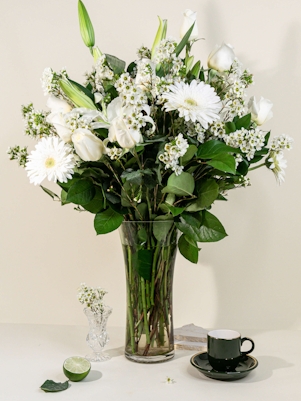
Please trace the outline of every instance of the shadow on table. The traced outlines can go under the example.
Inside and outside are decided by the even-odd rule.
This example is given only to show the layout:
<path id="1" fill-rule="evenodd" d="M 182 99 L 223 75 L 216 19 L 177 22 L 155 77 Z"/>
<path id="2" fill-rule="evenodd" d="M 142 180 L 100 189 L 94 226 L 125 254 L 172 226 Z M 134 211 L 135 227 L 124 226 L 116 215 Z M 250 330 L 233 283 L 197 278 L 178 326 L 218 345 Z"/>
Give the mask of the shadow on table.
<path id="1" fill-rule="evenodd" d="M 254 370 L 250 372 L 250 374 L 245 377 L 234 382 L 242 383 L 247 383 L 258 382 L 266 380 L 272 376 L 274 370 L 293 367 L 295 365 L 280 358 L 271 356 L 260 356 L 255 358 L 258 360 L 258 367 Z M 199 379 L 207 381 L 215 380 L 207 377 L 200 372 L 191 365 L 187 368 L 188 373 L 192 376 Z M 224 381 L 227 382 L 232 382 L 234 381 Z"/>
<path id="2" fill-rule="evenodd" d="M 116 347 L 118 348 L 114 348 L 107 350 L 106 351 L 106 352 L 111 358 L 119 356 L 124 355 L 124 347 Z"/>
<path id="3" fill-rule="evenodd" d="M 89 382 L 96 381 L 100 379 L 101 379 L 102 375 L 102 373 L 100 371 L 96 370 L 91 370 L 88 375 L 84 380 L 81 381 L 84 382 Z"/>

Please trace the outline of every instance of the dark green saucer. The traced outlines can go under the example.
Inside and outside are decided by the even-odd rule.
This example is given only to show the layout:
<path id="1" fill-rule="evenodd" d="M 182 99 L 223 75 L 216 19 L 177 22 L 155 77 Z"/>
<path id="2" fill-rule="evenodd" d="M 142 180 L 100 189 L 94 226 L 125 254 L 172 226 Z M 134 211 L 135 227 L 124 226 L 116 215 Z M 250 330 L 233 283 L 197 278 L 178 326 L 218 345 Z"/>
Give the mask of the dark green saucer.
<path id="1" fill-rule="evenodd" d="M 213 379 L 222 380 L 237 380 L 243 378 L 258 366 L 258 361 L 253 357 L 249 355 L 246 355 L 245 360 L 241 361 L 234 371 L 219 372 L 213 369 L 208 360 L 207 352 L 202 352 L 192 356 L 190 360 L 191 364 L 200 372 L 206 376 Z"/>

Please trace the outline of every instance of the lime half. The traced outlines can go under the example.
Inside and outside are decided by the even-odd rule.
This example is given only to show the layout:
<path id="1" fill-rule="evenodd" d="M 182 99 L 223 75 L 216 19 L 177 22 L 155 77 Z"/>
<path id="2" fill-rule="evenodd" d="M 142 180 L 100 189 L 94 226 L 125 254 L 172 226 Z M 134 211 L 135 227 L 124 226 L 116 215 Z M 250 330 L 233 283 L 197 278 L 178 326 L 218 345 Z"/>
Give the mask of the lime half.
<path id="1" fill-rule="evenodd" d="M 88 374 L 90 372 L 91 366 L 90 362 L 85 358 L 77 356 L 73 357 L 71 357 L 65 360 L 63 366 L 63 370 L 66 377 L 70 380 L 75 382 L 83 380 Z"/>

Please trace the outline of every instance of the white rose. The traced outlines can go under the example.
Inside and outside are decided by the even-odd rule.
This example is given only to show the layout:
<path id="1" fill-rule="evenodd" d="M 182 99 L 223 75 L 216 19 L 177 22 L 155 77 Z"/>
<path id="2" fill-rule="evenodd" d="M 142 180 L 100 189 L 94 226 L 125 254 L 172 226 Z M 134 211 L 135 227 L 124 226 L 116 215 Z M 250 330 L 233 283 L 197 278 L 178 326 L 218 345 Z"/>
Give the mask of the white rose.
<path id="1" fill-rule="evenodd" d="M 271 111 L 273 104 L 270 100 L 262 98 L 261 96 L 259 103 L 256 103 L 256 101 L 255 96 L 252 96 L 249 101 L 248 106 L 248 112 L 251 113 L 251 118 L 257 125 L 261 125 L 268 121 L 273 116 L 273 112 Z"/>
<path id="2" fill-rule="evenodd" d="M 220 72 L 224 71 L 229 70 L 234 60 L 235 56 L 234 52 L 231 46 L 224 43 L 223 42 L 221 46 L 216 45 L 215 49 L 211 52 L 209 56 L 207 61 L 208 67 L 216 70 Z"/>
<path id="3" fill-rule="evenodd" d="M 105 148 L 103 142 L 90 131 L 87 129 L 80 129 L 75 130 L 71 137 L 76 152 L 81 159 L 85 161 L 98 161 L 102 156 L 105 152 Z"/>
<path id="4" fill-rule="evenodd" d="M 180 37 L 183 38 L 184 36 L 191 27 L 193 23 L 195 23 L 194 27 L 190 36 L 189 40 L 197 39 L 198 35 L 198 29 L 196 20 L 197 14 L 197 13 L 189 9 L 186 9 L 184 13 L 184 17 L 180 31 Z"/>

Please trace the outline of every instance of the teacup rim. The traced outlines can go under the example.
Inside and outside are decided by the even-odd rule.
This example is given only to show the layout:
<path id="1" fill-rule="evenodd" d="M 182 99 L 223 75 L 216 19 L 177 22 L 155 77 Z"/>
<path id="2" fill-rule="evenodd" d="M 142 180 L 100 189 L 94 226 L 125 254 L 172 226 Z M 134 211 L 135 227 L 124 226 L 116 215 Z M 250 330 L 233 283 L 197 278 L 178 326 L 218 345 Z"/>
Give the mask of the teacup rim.
<path id="1" fill-rule="evenodd" d="M 242 336 L 241 335 L 238 331 L 230 329 L 216 329 L 209 331 L 207 334 L 207 336 L 218 340 L 231 340 L 238 339 Z"/>

